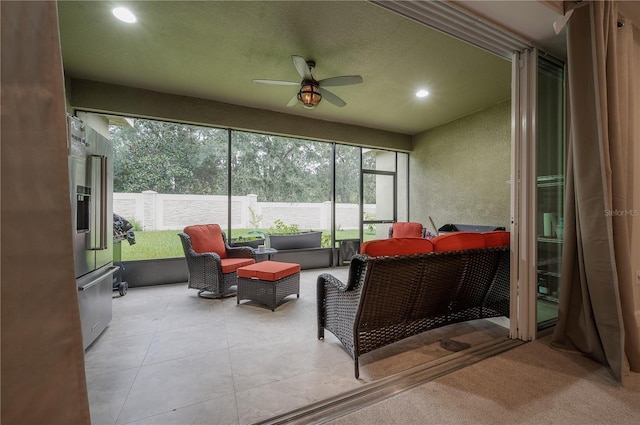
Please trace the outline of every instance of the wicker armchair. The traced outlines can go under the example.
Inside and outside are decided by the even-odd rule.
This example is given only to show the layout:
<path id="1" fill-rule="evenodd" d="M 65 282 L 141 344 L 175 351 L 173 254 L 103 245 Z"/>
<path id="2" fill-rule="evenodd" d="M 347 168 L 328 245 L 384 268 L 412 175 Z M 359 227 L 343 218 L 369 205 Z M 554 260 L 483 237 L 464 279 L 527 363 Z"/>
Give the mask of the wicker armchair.
<path id="1" fill-rule="evenodd" d="M 219 298 L 236 295 L 237 277 L 236 270 L 241 267 L 255 263 L 253 250 L 248 247 L 230 247 L 227 243 L 226 236 L 217 224 L 187 226 L 182 233 L 177 234 L 181 239 L 189 272 L 188 288 L 198 289 L 198 296 L 209 298 Z"/>

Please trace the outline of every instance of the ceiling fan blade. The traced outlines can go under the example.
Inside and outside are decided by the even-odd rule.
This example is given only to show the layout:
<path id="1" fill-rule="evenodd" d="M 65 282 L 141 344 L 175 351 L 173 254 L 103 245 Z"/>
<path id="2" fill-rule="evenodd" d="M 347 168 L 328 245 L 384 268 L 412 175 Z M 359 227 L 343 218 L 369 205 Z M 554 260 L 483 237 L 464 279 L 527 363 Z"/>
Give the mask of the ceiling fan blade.
<path id="1" fill-rule="evenodd" d="M 296 93 L 290 100 L 287 105 L 287 107 L 291 107 L 295 106 L 298 102 L 298 93 Z"/>
<path id="2" fill-rule="evenodd" d="M 363 82 L 363 78 L 359 75 L 352 75 L 350 76 L 341 76 L 328 78 L 318 81 L 318 84 L 325 87 L 338 86 L 344 86 L 348 85 L 359 84 Z"/>
<path id="3" fill-rule="evenodd" d="M 262 84 L 281 85 L 294 85 L 299 86 L 301 82 L 295 82 L 276 80 L 258 79 L 254 79 L 253 82 L 256 83 Z"/>
<path id="4" fill-rule="evenodd" d="M 319 87 L 319 91 L 322 96 L 323 99 L 325 99 L 336 106 L 341 107 L 343 107 L 347 104 L 343 100 L 334 94 L 327 90 L 322 88 L 323 87 Z"/>
<path id="5" fill-rule="evenodd" d="M 308 80 L 312 79 L 312 76 L 306 61 L 303 57 L 294 55 L 291 56 L 295 68 L 300 75 L 304 80 Z"/>

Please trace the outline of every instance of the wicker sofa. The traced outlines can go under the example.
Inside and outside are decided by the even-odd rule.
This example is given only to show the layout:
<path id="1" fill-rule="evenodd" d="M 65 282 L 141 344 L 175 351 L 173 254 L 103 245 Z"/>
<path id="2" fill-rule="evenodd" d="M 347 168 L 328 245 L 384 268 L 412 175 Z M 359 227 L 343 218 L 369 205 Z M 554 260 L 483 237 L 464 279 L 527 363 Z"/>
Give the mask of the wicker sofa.
<path id="1" fill-rule="evenodd" d="M 416 334 L 453 323 L 483 318 L 509 315 L 509 232 L 491 232 L 485 233 L 457 232 L 440 236 L 431 240 L 412 238 L 399 238 L 366 242 L 351 260 L 348 279 L 345 284 L 329 273 L 321 274 L 317 280 L 318 339 L 323 339 L 325 328 L 337 337 L 354 360 L 355 378 L 359 376 L 359 356 Z"/>

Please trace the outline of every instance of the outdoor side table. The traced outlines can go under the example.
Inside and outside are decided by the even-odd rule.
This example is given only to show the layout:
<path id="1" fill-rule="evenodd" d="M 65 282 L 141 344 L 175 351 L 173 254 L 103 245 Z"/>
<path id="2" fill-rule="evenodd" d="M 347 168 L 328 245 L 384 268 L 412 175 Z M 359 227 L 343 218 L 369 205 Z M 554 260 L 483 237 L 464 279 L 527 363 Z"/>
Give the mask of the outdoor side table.
<path id="1" fill-rule="evenodd" d="M 237 287 L 237 305 L 242 300 L 252 300 L 268 306 L 273 311 L 282 304 L 286 296 L 296 294 L 299 299 L 300 264 L 271 261 L 264 261 L 237 269 L 238 280 Z"/>
<path id="2" fill-rule="evenodd" d="M 272 258 L 273 254 L 277 254 L 278 250 L 273 248 L 266 248 L 262 251 L 261 251 L 257 248 L 252 248 L 253 250 L 255 261 L 258 262 L 265 261 L 260 259 L 262 257 L 266 256 L 266 260 L 270 261 Z"/>

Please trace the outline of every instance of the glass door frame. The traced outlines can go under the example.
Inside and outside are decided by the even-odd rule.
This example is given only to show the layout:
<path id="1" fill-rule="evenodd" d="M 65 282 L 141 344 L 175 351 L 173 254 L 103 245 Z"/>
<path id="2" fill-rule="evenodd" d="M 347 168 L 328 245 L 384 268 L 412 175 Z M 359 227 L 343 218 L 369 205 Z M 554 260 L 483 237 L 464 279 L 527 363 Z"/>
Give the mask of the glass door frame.
<path id="1" fill-rule="evenodd" d="M 397 185 L 397 171 L 388 171 L 374 170 L 361 168 L 360 187 L 360 215 L 361 219 L 360 232 L 360 239 L 362 243 L 364 240 L 364 227 L 369 224 L 391 224 L 397 220 L 397 206 L 398 202 L 397 197 L 398 190 Z M 391 219 L 385 219 L 365 220 L 364 215 L 364 207 L 365 203 L 364 194 L 364 187 L 365 175 L 384 176 L 390 176 L 394 179 L 392 184 L 393 192 L 393 211 Z M 379 203 L 376 195 L 376 205 Z M 397 155 L 396 157 L 396 163 L 397 161 Z"/>
<path id="2" fill-rule="evenodd" d="M 536 198 L 537 176 L 536 128 L 537 114 L 536 102 L 537 82 L 537 49 L 527 49 L 514 53 L 512 60 L 512 152 L 511 175 L 511 291 L 510 297 L 511 305 L 510 337 L 528 341 L 536 338 L 537 267 L 536 232 Z"/>
<path id="3" fill-rule="evenodd" d="M 537 257 L 536 269 L 537 273 L 536 292 L 536 327 L 538 335 L 546 334 L 545 330 L 554 328 L 558 320 L 559 290 L 562 268 L 563 231 L 566 164 L 566 134 L 567 130 L 565 62 L 538 52 L 537 63 L 537 114 L 537 131 L 536 148 L 538 157 L 536 182 L 537 230 Z"/>
<path id="4" fill-rule="evenodd" d="M 511 228 L 512 232 L 511 273 L 511 312 L 515 319 L 511 321 L 510 333 L 512 337 L 527 341 L 536 339 L 538 335 L 538 247 L 539 231 L 537 222 L 539 201 L 538 196 L 538 126 L 540 118 L 538 114 L 538 73 L 540 52 L 534 48 L 514 53 L 512 64 L 513 75 L 512 104 L 512 174 L 511 178 L 512 218 Z M 553 60 L 559 66 L 563 66 L 561 61 Z"/>

